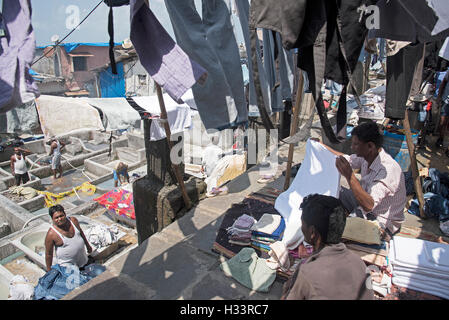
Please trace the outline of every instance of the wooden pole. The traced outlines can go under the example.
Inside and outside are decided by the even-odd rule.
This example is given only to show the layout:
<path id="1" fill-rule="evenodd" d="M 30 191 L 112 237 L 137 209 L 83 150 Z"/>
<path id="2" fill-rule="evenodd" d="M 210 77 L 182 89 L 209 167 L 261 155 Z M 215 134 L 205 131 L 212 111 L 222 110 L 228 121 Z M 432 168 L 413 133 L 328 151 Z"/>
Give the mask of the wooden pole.
<path id="1" fill-rule="evenodd" d="M 166 138 L 169 146 L 170 154 L 173 146 L 173 142 L 171 140 L 171 132 L 169 124 L 167 118 L 167 114 L 163 97 L 162 90 L 159 84 L 155 83 L 160 108 L 161 112 L 161 119 L 163 123 L 166 135 Z M 191 208 L 191 203 L 186 190 L 183 179 L 179 170 L 179 166 L 171 162 L 174 171 L 179 185 L 186 208 L 189 209 Z"/>
<path id="2" fill-rule="evenodd" d="M 290 132 L 290 136 L 295 135 L 298 127 L 299 115 L 302 99 L 304 89 L 303 86 L 303 74 L 300 70 L 299 74 L 299 78 L 294 108 L 293 113 L 293 119 Z M 289 144 L 289 148 L 287 165 L 286 174 L 285 178 L 284 191 L 288 189 L 290 182 L 291 170 L 293 158 L 294 144 Z"/>
<path id="3" fill-rule="evenodd" d="M 406 109 L 405 113 L 405 117 L 403 121 L 403 125 L 404 129 L 411 162 L 411 166 L 415 189 L 419 204 L 420 216 L 421 218 L 425 218 L 424 209 L 424 200 L 420 178 L 416 160 L 415 147 L 413 143 L 412 138 L 411 130 L 408 117 L 408 110 Z"/>

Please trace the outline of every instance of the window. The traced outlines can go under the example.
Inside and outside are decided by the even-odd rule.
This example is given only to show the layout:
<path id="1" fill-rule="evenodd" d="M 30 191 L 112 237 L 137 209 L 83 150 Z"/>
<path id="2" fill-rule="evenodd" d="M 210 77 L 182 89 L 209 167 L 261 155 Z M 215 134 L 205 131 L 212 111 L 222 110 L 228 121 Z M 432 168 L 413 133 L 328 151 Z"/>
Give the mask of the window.
<path id="1" fill-rule="evenodd" d="M 87 57 L 72 57 L 73 65 L 73 69 L 75 72 L 78 71 L 87 71 Z"/>

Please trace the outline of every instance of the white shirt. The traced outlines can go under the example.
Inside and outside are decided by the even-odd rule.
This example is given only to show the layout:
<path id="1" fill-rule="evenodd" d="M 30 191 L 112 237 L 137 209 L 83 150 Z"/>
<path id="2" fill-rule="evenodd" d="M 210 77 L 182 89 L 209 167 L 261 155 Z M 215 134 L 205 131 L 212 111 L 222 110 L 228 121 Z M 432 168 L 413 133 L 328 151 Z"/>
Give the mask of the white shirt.
<path id="1" fill-rule="evenodd" d="M 388 153 L 386 153 L 382 148 L 378 155 L 368 168 L 368 163 L 364 158 L 358 157 L 354 154 L 350 156 L 344 155 L 354 169 L 361 169 L 361 178 L 360 183 L 362 187 L 374 200 L 374 205 L 371 213 L 376 217 L 380 224 L 387 228 L 393 233 L 397 231 L 405 219 L 404 214 L 404 210 L 406 202 L 406 194 L 405 179 L 400 166 Z M 359 206 L 363 213 L 368 214 Z"/>

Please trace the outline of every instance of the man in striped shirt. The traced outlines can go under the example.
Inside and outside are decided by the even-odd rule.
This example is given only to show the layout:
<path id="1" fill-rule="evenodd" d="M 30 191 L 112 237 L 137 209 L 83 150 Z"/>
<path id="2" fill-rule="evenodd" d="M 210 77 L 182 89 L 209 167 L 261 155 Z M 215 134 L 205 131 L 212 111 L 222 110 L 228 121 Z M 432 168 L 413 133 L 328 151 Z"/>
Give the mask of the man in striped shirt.
<path id="1" fill-rule="evenodd" d="M 376 123 L 370 121 L 360 125 L 353 130 L 351 148 L 354 153 L 350 156 L 334 150 L 327 146 L 324 146 L 337 156 L 336 166 L 341 175 L 346 178 L 350 189 L 340 188 L 340 198 L 348 211 L 353 215 L 372 220 L 377 219 L 383 231 L 383 238 L 388 240 L 399 231 L 404 219 L 404 210 L 406 202 L 406 194 L 405 179 L 399 164 L 388 154 L 382 149 L 383 137 Z M 360 169 L 361 179 L 359 182 L 352 169 Z"/>

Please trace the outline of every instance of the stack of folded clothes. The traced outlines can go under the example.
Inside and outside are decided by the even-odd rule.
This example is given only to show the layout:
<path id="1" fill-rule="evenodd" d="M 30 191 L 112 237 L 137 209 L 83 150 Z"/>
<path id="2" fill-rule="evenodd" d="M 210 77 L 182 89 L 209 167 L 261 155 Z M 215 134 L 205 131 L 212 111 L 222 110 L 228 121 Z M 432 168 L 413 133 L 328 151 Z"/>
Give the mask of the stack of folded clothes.
<path id="1" fill-rule="evenodd" d="M 271 244 L 277 241 L 282 240 L 283 233 L 285 229 L 285 222 L 281 215 L 274 214 L 264 214 L 251 228 L 252 235 L 251 236 L 251 246 L 262 251 L 269 252 L 270 250 L 270 244 Z"/>
<path id="2" fill-rule="evenodd" d="M 390 242 L 390 249 L 389 256 L 392 268 L 392 281 L 395 285 L 426 293 L 447 299 L 449 299 L 449 245 L 447 244 L 432 242 L 419 239 L 414 239 L 395 236 Z"/>
<path id="3" fill-rule="evenodd" d="M 254 218 L 248 215 L 244 214 L 235 221 L 231 227 L 227 228 L 228 238 L 229 243 L 244 246 L 251 246 L 251 232 L 250 228 L 257 222 Z"/>

